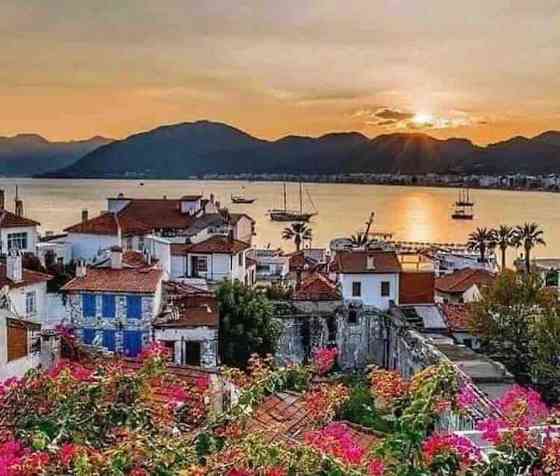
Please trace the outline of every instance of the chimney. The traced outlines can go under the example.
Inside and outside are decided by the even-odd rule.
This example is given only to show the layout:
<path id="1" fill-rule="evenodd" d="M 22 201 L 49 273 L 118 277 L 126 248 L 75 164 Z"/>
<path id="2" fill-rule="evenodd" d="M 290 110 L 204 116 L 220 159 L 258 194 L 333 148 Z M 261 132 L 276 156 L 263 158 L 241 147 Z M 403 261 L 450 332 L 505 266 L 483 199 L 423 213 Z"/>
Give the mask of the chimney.
<path id="1" fill-rule="evenodd" d="M 112 247 L 111 248 L 111 268 L 114 269 L 122 269 L 122 248 L 119 246 L 114 246 Z"/>
<path id="2" fill-rule="evenodd" d="M 210 203 L 213 204 L 214 204 L 215 200 L 215 197 L 213 193 L 211 193 L 209 197 Z"/>
<path id="3" fill-rule="evenodd" d="M 5 193 L 3 189 L 0 189 L 0 210 L 3 210 L 5 207 Z"/>
<path id="4" fill-rule="evenodd" d="M 16 199 L 15 202 L 15 212 L 16 216 L 21 217 L 23 217 L 23 200 L 19 199 Z"/>
<path id="5" fill-rule="evenodd" d="M 86 209 L 82 209 L 81 215 L 82 223 L 84 223 L 88 221 L 88 210 Z"/>
<path id="6" fill-rule="evenodd" d="M 367 255 L 366 262 L 366 269 L 369 270 L 374 270 L 375 268 L 375 259 L 373 255 Z"/>
<path id="7" fill-rule="evenodd" d="M 15 283 L 21 282 L 23 278 L 22 259 L 21 254 L 15 250 L 11 250 L 8 255 L 6 259 L 6 277 Z"/>
<path id="8" fill-rule="evenodd" d="M 76 278 L 85 278 L 87 274 L 87 268 L 86 264 L 84 260 L 78 260 L 76 264 Z"/>

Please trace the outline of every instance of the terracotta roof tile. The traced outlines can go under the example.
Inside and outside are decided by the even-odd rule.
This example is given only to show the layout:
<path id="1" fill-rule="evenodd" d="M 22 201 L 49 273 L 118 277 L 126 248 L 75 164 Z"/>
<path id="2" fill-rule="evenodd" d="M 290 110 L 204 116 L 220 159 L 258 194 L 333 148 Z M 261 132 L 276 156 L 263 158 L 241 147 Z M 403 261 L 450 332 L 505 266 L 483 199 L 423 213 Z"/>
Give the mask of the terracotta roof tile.
<path id="1" fill-rule="evenodd" d="M 249 248 L 251 246 L 244 242 L 219 235 L 215 235 L 201 242 L 193 244 L 171 244 L 171 254 L 175 256 L 183 256 L 189 253 L 211 254 L 215 253 L 220 254 L 236 254 Z"/>
<path id="2" fill-rule="evenodd" d="M 40 223 L 30 219 L 23 217 L 17 215 L 4 209 L 0 209 L 0 228 L 19 227 L 35 226 L 39 226 Z"/>
<path id="3" fill-rule="evenodd" d="M 468 304 L 442 304 L 441 307 L 444 316 L 450 329 L 450 330 L 458 332 L 465 331 L 469 331 L 469 315 L 468 317 L 469 309 Z"/>
<path id="4" fill-rule="evenodd" d="M 335 257 L 337 271 L 341 273 L 348 273 L 352 274 L 361 273 L 401 273 L 401 265 L 395 252 L 389 251 L 354 251 L 350 252 L 338 252 Z M 368 256 L 373 257 L 374 269 L 367 269 L 367 260 Z"/>
<path id="5" fill-rule="evenodd" d="M 152 228 L 133 218 L 114 214 L 115 213 L 104 213 L 96 217 L 69 227 L 63 230 L 67 232 L 88 234 L 107 235 L 117 235 L 119 225 L 121 228 L 121 232 L 124 236 L 129 235 L 136 235 L 147 234 L 151 232 Z"/>
<path id="6" fill-rule="evenodd" d="M 495 275 L 488 271 L 480 269 L 469 268 L 465 268 L 436 279 L 435 284 L 436 290 L 446 293 L 463 293 L 474 284 L 481 286 L 494 284 L 495 279 Z"/>
<path id="7" fill-rule="evenodd" d="M 294 299 L 298 300 L 317 301 L 333 301 L 341 299 L 340 294 L 335 283 L 333 283 L 325 276 L 319 273 L 314 273 L 314 274 L 306 278 L 302 283 L 298 290 L 295 291 L 294 295 Z"/>
<path id="8" fill-rule="evenodd" d="M 194 216 L 185 214 L 181 212 L 181 200 L 175 199 L 131 199 L 130 203 L 119 212 L 119 217 L 129 218 L 140 222 L 151 227 L 153 229 L 186 229 L 193 224 L 196 219 Z"/>
<path id="9" fill-rule="evenodd" d="M 24 268 L 22 272 L 22 281 L 18 282 L 15 282 L 7 278 L 6 273 L 6 267 L 7 266 L 0 264 L 0 288 L 7 286 L 11 288 L 18 288 L 49 281 L 54 278 L 51 275 L 27 269 Z"/>
<path id="10" fill-rule="evenodd" d="M 303 270 L 310 271 L 316 268 L 318 264 L 314 259 L 308 256 L 305 256 L 304 251 L 298 251 L 300 252 L 295 252 L 285 255 L 289 257 L 289 268 L 290 272 L 301 271 Z"/>
<path id="11" fill-rule="evenodd" d="M 155 268 L 141 268 L 143 269 L 129 268 L 116 269 L 108 268 L 88 268 L 86 276 L 82 278 L 76 277 L 66 284 L 62 289 L 70 292 L 121 292 L 150 294 L 155 292 L 159 283 L 164 275 L 162 270 Z"/>

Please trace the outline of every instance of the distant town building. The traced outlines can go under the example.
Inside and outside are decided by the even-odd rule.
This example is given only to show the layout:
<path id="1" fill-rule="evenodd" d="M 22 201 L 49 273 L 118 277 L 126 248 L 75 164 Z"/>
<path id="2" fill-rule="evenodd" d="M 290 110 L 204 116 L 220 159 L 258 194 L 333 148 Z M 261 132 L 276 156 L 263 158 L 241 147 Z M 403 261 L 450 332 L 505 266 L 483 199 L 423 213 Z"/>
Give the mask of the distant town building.
<path id="1" fill-rule="evenodd" d="M 463 268 L 452 273 L 436 278 L 435 282 L 436 300 L 443 303 L 465 303 L 477 301 L 481 298 L 481 290 L 485 287 L 492 285 L 495 281 L 496 275 L 483 269 Z"/>
<path id="2" fill-rule="evenodd" d="M 4 190 L 0 190 L 0 255 L 5 255 L 12 250 L 24 253 L 35 253 L 36 245 L 38 241 L 38 236 L 37 227 L 41 224 L 24 216 L 23 203 L 22 199 L 16 198 L 15 203 L 15 212 L 8 211 L 5 206 L 5 194 Z"/>

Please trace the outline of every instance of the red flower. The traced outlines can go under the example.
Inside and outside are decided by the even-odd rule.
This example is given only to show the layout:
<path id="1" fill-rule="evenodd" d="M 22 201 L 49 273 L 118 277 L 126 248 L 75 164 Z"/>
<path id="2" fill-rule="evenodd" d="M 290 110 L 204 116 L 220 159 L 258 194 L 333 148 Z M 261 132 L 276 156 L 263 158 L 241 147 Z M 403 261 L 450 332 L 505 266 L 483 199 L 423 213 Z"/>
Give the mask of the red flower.
<path id="1" fill-rule="evenodd" d="M 65 443 L 61 448 L 58 453 L 59 458 L 64 466 L 68 466 L 72 461 L 78 452 L 79 447 L 71 443 Z"/>
<path id="2" fill-rule="evenodd" d="M 319 375 L 323 375 L 329 372 L 335 364 L 337 355 L 338 353 L 336 348 L 320 348 L 315 351 L 314 356 L 313 362 L 316 369 Z"/>

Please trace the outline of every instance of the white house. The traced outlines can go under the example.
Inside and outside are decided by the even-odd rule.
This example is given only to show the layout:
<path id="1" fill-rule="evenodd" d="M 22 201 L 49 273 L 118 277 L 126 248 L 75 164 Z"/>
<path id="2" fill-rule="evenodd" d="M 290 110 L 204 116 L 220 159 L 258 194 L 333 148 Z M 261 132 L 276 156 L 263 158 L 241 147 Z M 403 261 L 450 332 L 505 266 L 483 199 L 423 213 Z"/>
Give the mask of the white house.
<path id="1" fill-rule="evenodd" d="M 15 213 L 8 211 L 5 207 L 5 195 L 3 190 L 0 190 L 0 255 L 5 255 L 11 250 L 16 250 L 26 253 L 35 253 L 36 245 L 38 241 L 38 235 L 37 228 L 40 224 L 33 220 L 23 217 L 23 203 L 21 199 L 16 199 Z"/>
<path id="2" fill-rule="evenodd" d="M 13 308 L 13 312 L 22 318 L 34 321 L 40 323 L 46 322 L 48 313 L 47 296 L 47 283 L 52 277 L 52 276 L 32 270 L 24 269 L 22 265 L 22 255 L 16 252 L 11 252 L 6 258 L 6 264 L 0 264 L 0 289 L 5 288 Z"/>
<path id="3" fill-rule="evenodd" d="M 122 353 L 127 356 L 136 357 L 150 340 L 151 322 L 161 312 L 162 284 L 167 275 L 157 266 L 123 267 L 122 249 L 113 246 L 110 267 L 87 267 L 81 261 L 77 268 L 76 277 L 66 284 L 61 290 L 67 294 L 67 306 L 70 323 L 78 330 L 78 334 L 85 344 L 101 345 L 107 350 Z"/>
<path id="4" fill-rule="evenodd" d="M 257 249 L 250 252 L 250 258 L 255 260 L 256 264 L 256 280 L 268 282 L 283 281 L 287 279 L 290 269 L 290 256 L 283 254 L 282 250 L 278 249 Z"/>
<path id="5" fill-rule="evenodd" d="M 202 242 L 191 244 L 171 244 L 171 278 L 201 278 L 211 282 L 218 282 L 224 280 L 237 280 L 249 284 L 254 284 L 252 274 L 247 272 L 246 256 L 249 244 L 226 236 L 214 235 Z"/>
<path id="6" fill-rule="evenodd" d="M 480 269 L 465 268 L 443 276 L 436 278 L 435 283 L 435 300 L 440 303 L 465 303 L 477 301 L 481 298 L 481 291 L 485 286 L 489 286 L 494 283 L 496 275 L 488 271 Z"/>
<path id="7" fill-rule="evenodd" d="M 399 305 L 399 276 L 401 272 L 401 265 L 395 252 L 371 250 L 373 251 L 362 251 L 340 252 L 336 254 L 334 266 L 337 274 L 337 279 L 340 284 L 343 299 L 350 302 L 354 301 L 383 310 L 388 310 L 391 302 Z"/>
<path id="8" fill-rule="evenodd" d="M 120 246 L 125 249 L 142 251 L 146 246 L 147 237 L 154 236 L 163 238 L 169 242 L 183 244 L 205 241 L 209 236 L 232 233 L 233 238 L 250 244 L 254 233 L 254 221 L 245 214 L 232 214 L 218 213 L 219 202 L 215 201 L 213 195 L 206 199 L 199 195 L 193 196 L 185 196 L 179 199 L 143 199 L 127 198 L 119 194 L 118 198 L 108 198 L 108 211 L 92 219 L 88 218 L 87 211 L 83 211 L 81 222 L 65 229 L 67 236 L 60 240 L 72 243 L 72 255 L 74 259 L 83 259 L 92 262 L 113 246 Z"/>
<path id="9" fill-rule="evenodd" d="M 201 289 L 186 283 L 170 281 L 164 284 L 164 293 L 165 307 L 161 314 L 153 323 L 155 341 L 161 342 L 169 349 L 172 359 L 176 364 L 215 368 L 219 365 L 218 350 L 219 320 L 216 297 L 206 289 Z"/>

